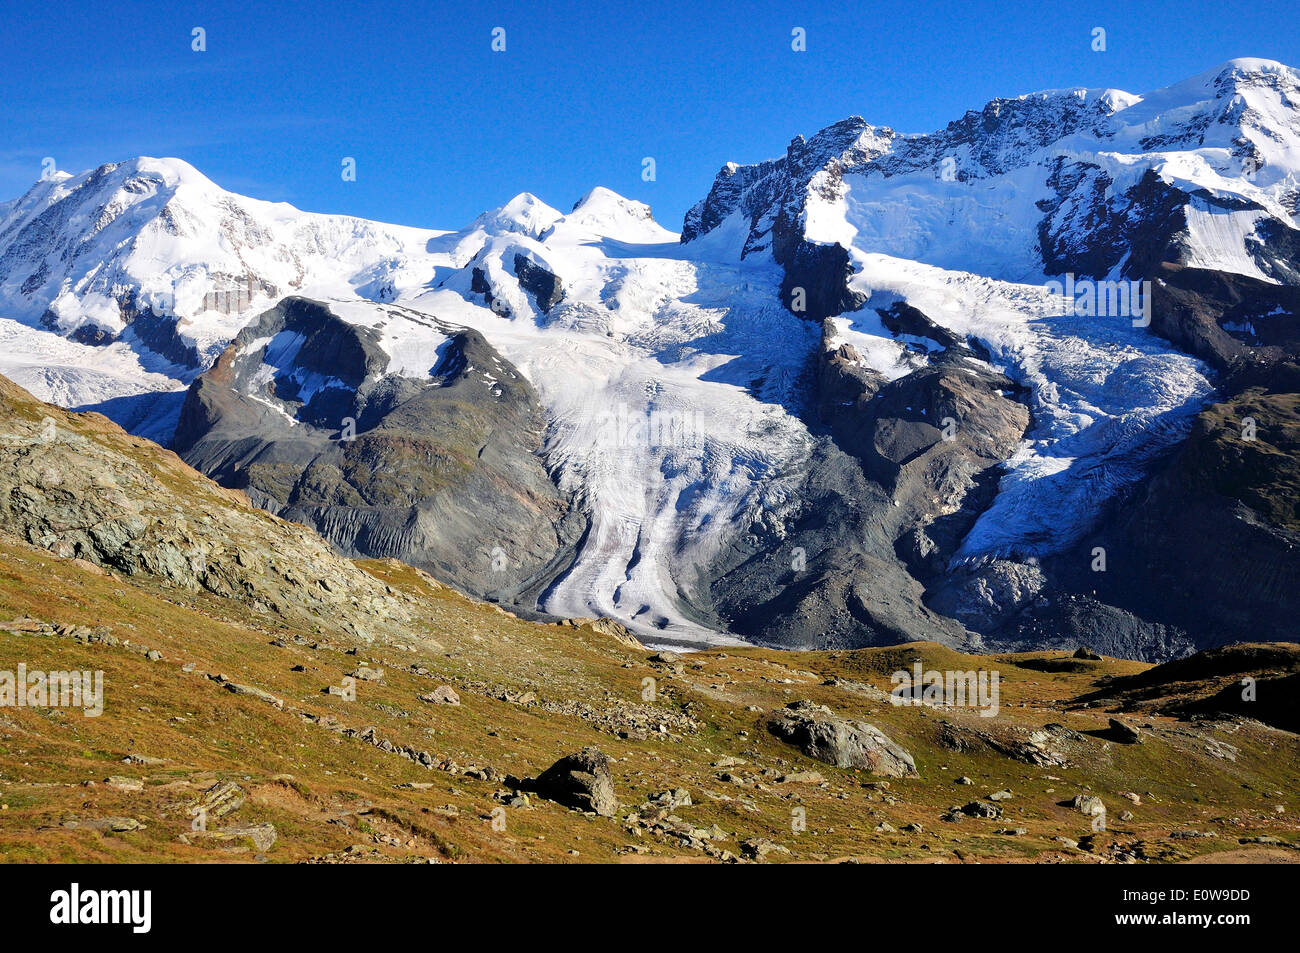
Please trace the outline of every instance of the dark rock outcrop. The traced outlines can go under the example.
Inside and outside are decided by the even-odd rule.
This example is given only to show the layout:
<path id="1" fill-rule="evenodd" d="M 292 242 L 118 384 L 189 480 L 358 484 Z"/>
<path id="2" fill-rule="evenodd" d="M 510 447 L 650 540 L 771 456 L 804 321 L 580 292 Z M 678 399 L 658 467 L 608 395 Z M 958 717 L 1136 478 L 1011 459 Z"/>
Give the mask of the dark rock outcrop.
<path id="1" fill-rule="evenodd" d="M 1293 640 L 1300 611 L 1300 408 L 1300 394 L 1259 387 L 1207 409 L 1197 419 L 1187 442 L 1147 484 L 1134 501 L 1083 547 L 1105 546 L 1109 561 L 1106 573 L 1089 572 L 1083 552 L 1071 554 L 1049 564 L 1063 582 L 1146 619 L 1184 632 L 1195 647 L 1210 647 L 1234 641 Z M 1286 376 L 1284 366 L 1269 376 L 1279 385 Z"/>
<path id="2" fill-rule="evenodd" d="M 569 562 L 584 521 L 551 480 L 540 455 L 545 416 L 529 383 L 474 331 L 447 326 L 438 364 L 425 380 L 391 373 L 376 330 L 344 321 L 319 302 L 290 297 L 246 328 L 211 370 L 194 381 L 184 405 L 173 446 L 185 460 L 225 485 L 244 490 L 258 506 L 315 528 L 345 555 L 395 558 L 427 570 L 465 591 L 532 609 L 538 592 Z"/>
<path id="3" fill-rule="evenodd" d="M 515 274 L 521 287 L 533 296 L 539 309 L 544 313 L 549 313 L 564 297 L 563 285 L 559 278 L 550 271 L 521 254 L 516 254 L 514 260 Z"/>
<path id="4" fill-rule="evenodd" d="M 588 747 L 577 753 L 564 756 L 535 779 L 519 784 L 522 789 L 535 791 L 539 796 L 572 808 L 606 817 L 613 817 L 619 808 L 614 787 L 609 757 L 595 747 Z"/>
<path id="5" fill-rule="evenodd" d="M 1220 370 L 1233 370 L 1245 364 L 1270 364 L 1300 355 L 1300 287 L 1272 284 L 1255 278 L 1218 271 L 1166 265 L 1160 269 L 1153 284 L 1151 306 L 1152 330 L 1186 352 L 1195 355 Z"/>

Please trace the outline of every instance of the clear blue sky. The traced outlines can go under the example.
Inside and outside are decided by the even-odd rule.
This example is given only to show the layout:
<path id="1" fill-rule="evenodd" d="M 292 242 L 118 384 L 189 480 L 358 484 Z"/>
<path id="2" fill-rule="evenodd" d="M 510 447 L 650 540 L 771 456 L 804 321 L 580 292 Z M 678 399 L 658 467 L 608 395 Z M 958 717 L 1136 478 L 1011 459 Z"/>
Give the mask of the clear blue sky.
<path id="1" fill-rule="evenodd" d="M 1300 18 L 1293 2 L 967 3 L 805 3 L 650 0 L 606 3 L 280 2 L 246 14 L 215 4 L 98 2 L 5 4 L 0 54 L 0 198 L 16 197 L 38 177 L 45 155 L 72 172 L 141 154 L 181 156 L 225 188 L 318 211 L 340 212 L 413 225 L 454 228 L 525 189 L 564 210 L 597 183 L 651 204 L 659 220 L 674 230 L 726 160 L 749 162 L 781 154 L 789 140 L 853 113 L 906 132 L 930 131 L 993 98 L 1066 85 L 1112 86 L 1140 92 L 1176 81 L 1236 56 L 1261 56 L 1300 66 Z M 1093 52 L 1090 33 L 1096 25 L 1107 29 L 1107 52 Z M 357 182 L 341 180 L 342 157 L 357 158 Z M 791 51 L 791 29 L 807 30 L 807 52 Z M 206 29 L 207 52 L 191 51 L 191 29 Z M 506 28 L 506 52 L 491 52 L 491 30 Z M 644 156 L 656 158 L 657 181 L 641 181 Z"/>

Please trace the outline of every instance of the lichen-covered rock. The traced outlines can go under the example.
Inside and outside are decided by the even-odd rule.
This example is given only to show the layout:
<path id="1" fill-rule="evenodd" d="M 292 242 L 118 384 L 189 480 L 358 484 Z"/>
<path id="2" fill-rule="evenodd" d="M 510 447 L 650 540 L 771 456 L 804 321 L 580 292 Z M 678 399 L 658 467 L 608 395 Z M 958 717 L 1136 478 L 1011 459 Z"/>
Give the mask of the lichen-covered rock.
<path id="1" fill-rule="evenodd" d="M 460 698 L 455 689 L 448 685 L 442 685 L 429 692 L 419 695 L 419 700 L 432 704 L 438 704 L 456 706 L 461 704 Z"/>

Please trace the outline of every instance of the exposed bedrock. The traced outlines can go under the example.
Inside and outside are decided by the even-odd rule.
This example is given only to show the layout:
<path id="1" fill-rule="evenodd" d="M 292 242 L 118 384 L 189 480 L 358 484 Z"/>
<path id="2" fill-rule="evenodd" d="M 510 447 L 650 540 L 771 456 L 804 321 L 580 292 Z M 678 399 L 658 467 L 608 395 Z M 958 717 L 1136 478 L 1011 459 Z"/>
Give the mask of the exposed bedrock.
<path id="1" fill-rule="evenodd" d="M 855 310 L 865 303 L 866 297 L 848 287 L 853 271 L 847 250 L 840 244 L 819 244 L 800 239 L 781 262 L 784 266 L 784 275 L 781 287 L 782 302 L 793 312 L 810 320 L 820 321 L 824 318 Z"/>
<path id="2" fill-rule="evenodd" d="M 532 261 L 523 254 L 516 254 L 514 258 L 515 274 L 520 286 L 534 297 L 538 308 L 544 313 L 548 313 L 564 298 L 564 288 L 560 279 L 544 267 Z"/>
<path id="3" fill-rule="evenodd" d="M 892 551 L 897 532 L 897 511 L 884 488 L 865 477 L 860 464 L 823 436 L 810 454 L 787 509 L 766 512 L 713 562 L 704 586 L 706 606 L 738 633 L 761 644 L 785 647 L 837 648 L 895 643 L 924 638 L 952 645 L 966 644 L 967 634 L 961 626 L 927 609 L 922 601 L 924 589 Z"/>
<path id="4" fill-rule="evenodd" d="M 1300 396 L 1295 389 L 1296 368 L 1284 365 L 1268 375 L 1276 389 L 1257 385 L 1201 413 L 1185 446 L 1154 476 L 1136 501 L 1086 545 L 1106 549 L 1106 572 L 1092 572 L 1082 553 L 1058 570 L 1078 587 L 1091 586 L 1100 598 L 1148 618 L 1176 625 L 1189 633 L 1200 648 L 1232 641 L 1294 639 L 1300 610 Z"/>
<path id="5" fill-rule="evenodd" d="M 389 359 L 373 330 L 344 321 L 319 302 L 290 297 L 253 322 L 188 392 L 173 446 L 186 461 L 226 486 L 243 489 L 258 506 L 313 527 L 346 555 L 397 558 L 420 567 L 473 594 L 530 607 L 539 591 L 569 562 L 586 521 L 554 485 L 540 455 L 545 418 L 532 387 L 474 331 L 450 328 L 436 368 L 424 379 L 388 372 Z M 290 359 L 278 353 L 288 346 L 297 347 Z M 332 385 L 307 387 L 329 377 Z"/>
<path id="6" fill-rule="evenodd" d="M 816 428 L 825 432 L 804 471 L 794 507 L 761 520 L 716 564 L 710 590 L 718 613 L 739 633 L 766 644 L 797 646 L 859 646 L 928 638 L 953 645 L 968 645 L 972 635 L 961 622 L 926 606 L 927 588 L 941 578 L 951 557 L 996 490 L 997 466 L 1016 449 L 1030 417 L 1011 379 L 973 364 L 968 347 L 914 308 L 902 305 L 881 314 L 896 333 L 929 338 L 938 348 L 928 364 L 892 382 L 862 365 L 852 345 L 828 346 L 835 329 L 827 323 L 817 369 Z"/>
<path id="7" fill-rule="evenodd" d="M 1151 329 L 1185 352 L 1193 354 L 1220 370 L 1234 369 L 1244 364 L 1270 364 L 1300 354 L 1300 287 L 1273 284 L 1256 278 L 1219 271 L 1164 265 L 1158 272 L 1152 286 Z"/>

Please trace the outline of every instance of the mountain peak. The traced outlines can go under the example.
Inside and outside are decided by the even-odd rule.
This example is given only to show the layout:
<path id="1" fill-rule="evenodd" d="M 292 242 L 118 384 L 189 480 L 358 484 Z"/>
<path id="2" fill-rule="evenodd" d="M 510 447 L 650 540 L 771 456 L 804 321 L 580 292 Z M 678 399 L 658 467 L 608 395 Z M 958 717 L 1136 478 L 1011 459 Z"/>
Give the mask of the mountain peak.
<path id="1" fill-rule="evenodd" d="M 477 218 L 474 224 L 489 231 L 496 231 L 522 233 L 537 238 L 561 216 L 560 212 L 529 192 L 521 192 L 500 207 L 484 213 Z"/>
<path id="2" fill-rule="evenodd" d="M 606 187 L 597 186 L 584 195 L 574 206 L 572 211 L 556 222 L 553 231 L 564 226 L 606 237 L 632 241 L 658 242 L 674 240 L 675 236 L 655 221 L 650 207 L 642 202 L 627 198 Z"/>
<path id="3" fill-rule="evenodd" d="M 573 207 L 571 214 L 581 211 L 590 211 L 612 209 L 620 209 L 628 212 L 632 212 L 646 218 L 651 217 L 649 207 L 639 202 L 627 198 L 604 186 L 595 186 L 577 201 Z"/>

